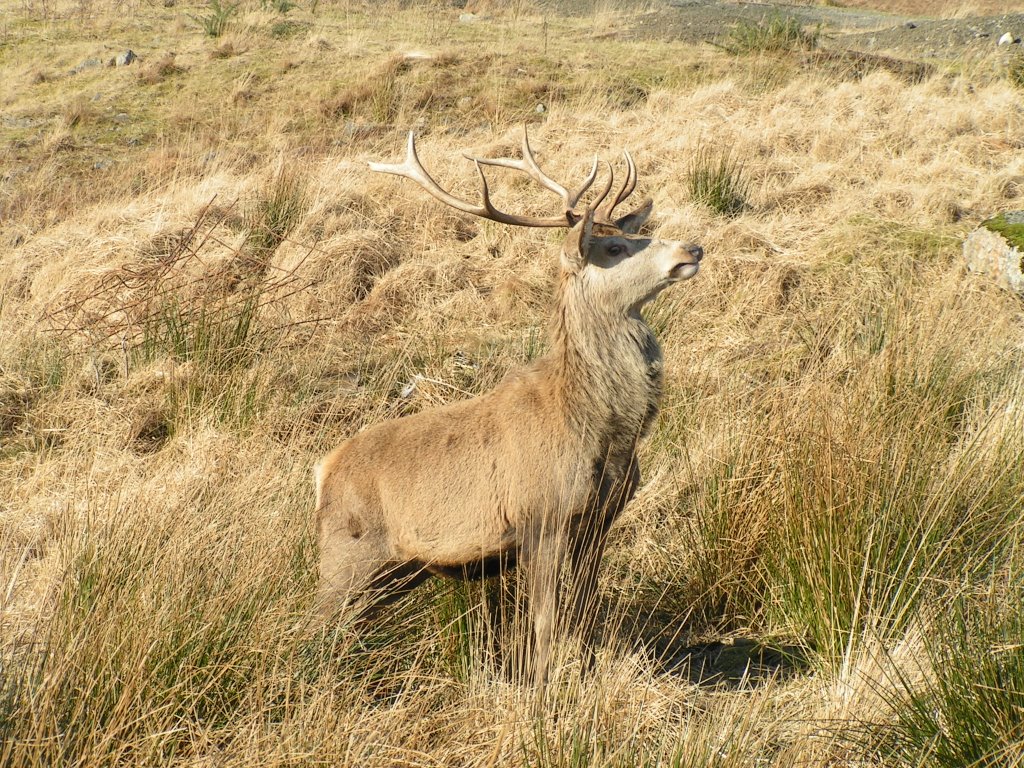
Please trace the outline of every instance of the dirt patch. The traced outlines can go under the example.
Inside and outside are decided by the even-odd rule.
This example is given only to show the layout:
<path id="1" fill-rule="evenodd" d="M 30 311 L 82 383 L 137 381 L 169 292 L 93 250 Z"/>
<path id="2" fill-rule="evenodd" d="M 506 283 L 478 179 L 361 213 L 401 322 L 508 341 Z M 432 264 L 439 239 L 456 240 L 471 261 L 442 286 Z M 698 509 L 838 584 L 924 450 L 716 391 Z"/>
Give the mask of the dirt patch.
<path id="1" fill-rule="evenodd" d="M 842 0 L 836 4 L 844 7 L 867 9 L 895 14 L 906 14 L 934 18 L 952 18 L 971 15 L 980 16 L 1024 12 L 1024 3 L 1019 0 Z"/>
<path id="2" fill-rule="evenodd" d="M 834 42 L 852 49 L 863 50 L 880 50 L 896 52 L 908 57 L 925 57 L 937 59 L 953 59 L 996 51 L 998 39 L 1006 32 L 1019 39 L 1024 32 L 1024 14 L 1019 13 L 988 17 L 973 17 L 939 20 L 930 19 L 910 20 L 901 24 L 874 32 L 862 32 L 837 36 Z M 1020 49 L 1019 44 L 1002 46 L 1003 50 Z"/>
<path id="3" fill-rule="evenodd" d="M 695 43 L 708 42 L 719 45 L 726 43 L 732 30 L 740 24 L 756 24 L 776 14 L 794 18 L 805 27 L 819 29 L 821 48 L 888 54 L 899 57 L 915 58 L 954 59 L 996 50 L 999 37 L 1008 32 L 1016 38 L 1024 36 L 1024 13 L 1003 13 L 999 15 L 943 19 L 900 15 L 863 8 L 833 7 L 766 3 L 695 0 L 672 0 L 667 5 L 637 18 L 628 34 L 637 38 L 676 40 Z M 1002 47 L 1020 49 L 1019 45 Z"/>

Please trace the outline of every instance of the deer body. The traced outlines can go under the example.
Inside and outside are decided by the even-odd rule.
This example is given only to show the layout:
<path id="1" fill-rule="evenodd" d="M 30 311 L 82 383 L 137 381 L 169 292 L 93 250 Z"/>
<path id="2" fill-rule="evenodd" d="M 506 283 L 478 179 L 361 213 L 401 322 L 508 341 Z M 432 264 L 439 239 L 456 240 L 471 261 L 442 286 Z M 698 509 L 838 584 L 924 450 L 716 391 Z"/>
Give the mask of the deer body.
<path id="1" fill-rule="evenodd" d="M 574 221 L 567 192 L 566 236 L 549 352 L 478 397 L 379 424 L 347 440 L 318 463 L 316 476 L 322 607 L 326 612 L 358 594 L 382 600 L 413 587 L 429 575 L 483 575 L 517 562 L 526 565 L 533 622 L 535 669 L 539 682 L 545 675 L 551 642 L 560 622 L 586 632 L 584 614 L 593 595 L 607 531 L 640 484 L 635 448 L 655 417 L 661 392 L 661 351 L 640 313 L 641 306 L 668 285 L 695 275 L 702 253 L 699 247 L 633 236 L 650 212 L 649 204 L 622 219 L 598 221 L 593 208 Z M 561 611 L 559 575 L 566 560 L 573 580 L 569 612 Z M 379 168 L 409 176 L 431 189 L 417 174 L 407 172 L 407 165 Z M 524 163 L 540 174 L 524 141 Z M 485 188 L 483 210 L 492 211 Z M 508 166 L 517 161 L 487 161 Z"/>

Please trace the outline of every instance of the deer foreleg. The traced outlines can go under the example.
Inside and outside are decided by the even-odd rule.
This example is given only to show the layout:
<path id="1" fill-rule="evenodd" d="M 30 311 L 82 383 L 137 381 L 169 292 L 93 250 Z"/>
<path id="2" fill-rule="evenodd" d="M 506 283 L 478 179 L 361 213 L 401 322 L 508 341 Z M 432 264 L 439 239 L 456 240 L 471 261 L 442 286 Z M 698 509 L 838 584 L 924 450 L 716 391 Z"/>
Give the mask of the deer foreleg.
<path id="1" fill-rule="evenodd" d="M 559 577 L 565 553 L 565 537 L 562 531 L 543 532 L 530 549 L 527 569 L 528 593 L 532 630 L 532 651 L 530 655 L 533 681 L 538 690 L 542 690 L 547 681 L 553 644 L 558 634 L 560 613 L 560 600 Z"/>
<path id="2" fill-rule="evenodd" d="M 593 660 L 593 644 L 592 639 L 597 613 L 597 588 L 599 571 L 611 526 L 634 494 L 640 482 L 639 470 L 634 459 L 630 464 L 625 478 L 616 483 L 603 483 L 594 509 L 584 522 L 573 530 L 569 551 L 569 611 L 566 627 L 581 640 L 585 656 L 584 663 L 588 666 Z"/>
<path id="3" fill-rule="evenodd" d="M 594 652 L 592 639 L 597 609 L 597 587 L 599 571 L 607 538 L 607 529 L 603 526 L 596 526 L 578 532 L 573 541 L 569 557 L 570 572 L 567 586 L 569 611 L 566 620 L 566 628 L 581 641 L 584 657 L 584 667 L 589 666 L 593 661 Z"/>

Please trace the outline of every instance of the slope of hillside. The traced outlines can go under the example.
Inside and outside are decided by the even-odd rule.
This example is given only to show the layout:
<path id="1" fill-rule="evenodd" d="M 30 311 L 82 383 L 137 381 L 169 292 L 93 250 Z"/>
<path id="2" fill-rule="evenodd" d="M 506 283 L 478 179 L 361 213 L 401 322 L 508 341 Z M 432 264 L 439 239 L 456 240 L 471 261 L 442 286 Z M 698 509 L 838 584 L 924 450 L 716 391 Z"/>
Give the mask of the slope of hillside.
<path id="1" fill-rule="evenodd" d="M 0 762 L 6 765 L 879 765 L 1013 765 L 1024 749 L 1020 499 L 1024 497 L 1024 319 L 1021 301 L 961 269 L 960 240 L 976 223 L 1024 200 L 1024 99 L 1008 78 L 1005 49 L 970 65 L 941 63 L 923 80 L 816 59 L 784 47 L 732 55 L 716 47 L 614 34 L 641 24 L 646 8 L 565 17 L 513 3 L 468 17 L 447 6 L 276 3 L 238 7 L 219 37 L 206 36 L 214 5 L 31 5 L 7 11 L 0 61 L 0 491 Z M 446 210 L 412 184 L 367 172 L 366 160 L 399 158 L 407 129 L 419 132 L 423 162 L 460 194 L 476 192 L 468 155 L 515 155 L 525 122 L 543 165 L 559 178 L 582 178 L 595 152 L 608 161 L 628 147 L 656 207 L 653 233 L 702 243 L 707 255 L 699 278 L 671 289 L 647 311 L 665 351 L 666 396 L 656 429 L 642 450 L 644 485 L 618 525 L 603 568 L 598 667 L 588 673 L 567 646 L 544 703 L 504 674 L 521 611 L 499 587 L 433 582 L 367 630 L 317 626 L 309 611 L 315 581 L 311 466 L 327 450 L 366 425 L 481 392 L 543 350 L 559 234 L 483 223 Z M 493 173 L 493 194 L 505 209 L 540 212 L 550 199 L 513 174 Z M 724 165 L 741 199 L 726 213 L 696 199 L 692 179 Z M 509 613 L 494 639 L 482 606 Z M 140 58 L 126 67 L 105 64 L 129 48 Z"/>

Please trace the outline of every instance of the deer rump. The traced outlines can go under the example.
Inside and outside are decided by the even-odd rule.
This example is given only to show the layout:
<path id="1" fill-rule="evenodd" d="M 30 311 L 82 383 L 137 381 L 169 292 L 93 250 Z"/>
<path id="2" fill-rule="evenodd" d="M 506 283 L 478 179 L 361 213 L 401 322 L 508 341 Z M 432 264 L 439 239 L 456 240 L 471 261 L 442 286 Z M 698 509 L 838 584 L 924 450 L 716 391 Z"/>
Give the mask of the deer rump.
<path id="1" fill-rule="evenodd" d="M 461 577 L 488 576 L 519 563 L 525 566 L 531 617 L 535 682 L 545 682 L 552 640 L 564 628 L 581 635 L 588 653 L 598 569 L 610 526 L 640 485 L 635 448 L 656 417 L 662 385 L 661 351 L 640 310 L 667 286 L 696 276 L 703 253 L 699 246 L 637 235 L 651 211 L 650 200 L 618 219 L 613 211 L 636 187 L 636 168 L 626 152 L 627 180 L 613 196 L 614 172 L 595 202 L 578 211 L 579 200 L 597 177 L 598 162 L 580 188 L 572 193 L 540 171 L 524 134 L 523 159 L 475 159 L 482 181 L 482 203 L 474 206 L 445 192 L 422 168 L 411 133 L 405 162 L 398 165 L 370 164 L 376 170 L 410 178 L 443 202 L 471 214 L 513 225 L 568 228 L 561 254 L 549 352 L 508 377 L 493 390 L 474 398 L 379 424 L 345 441 L 318 464 L 316 471 L 321 611 L 328 616 L 359 597 L 376 606 L 414 587 L 431 574 Z M 520 216 L 499 211 L 492 205 L 481 163 L 520 170 L 563 199 L 563 213 L 548 217 Z M 565 565 L 571 590 L 563 590 L 560 577 Z"/>

